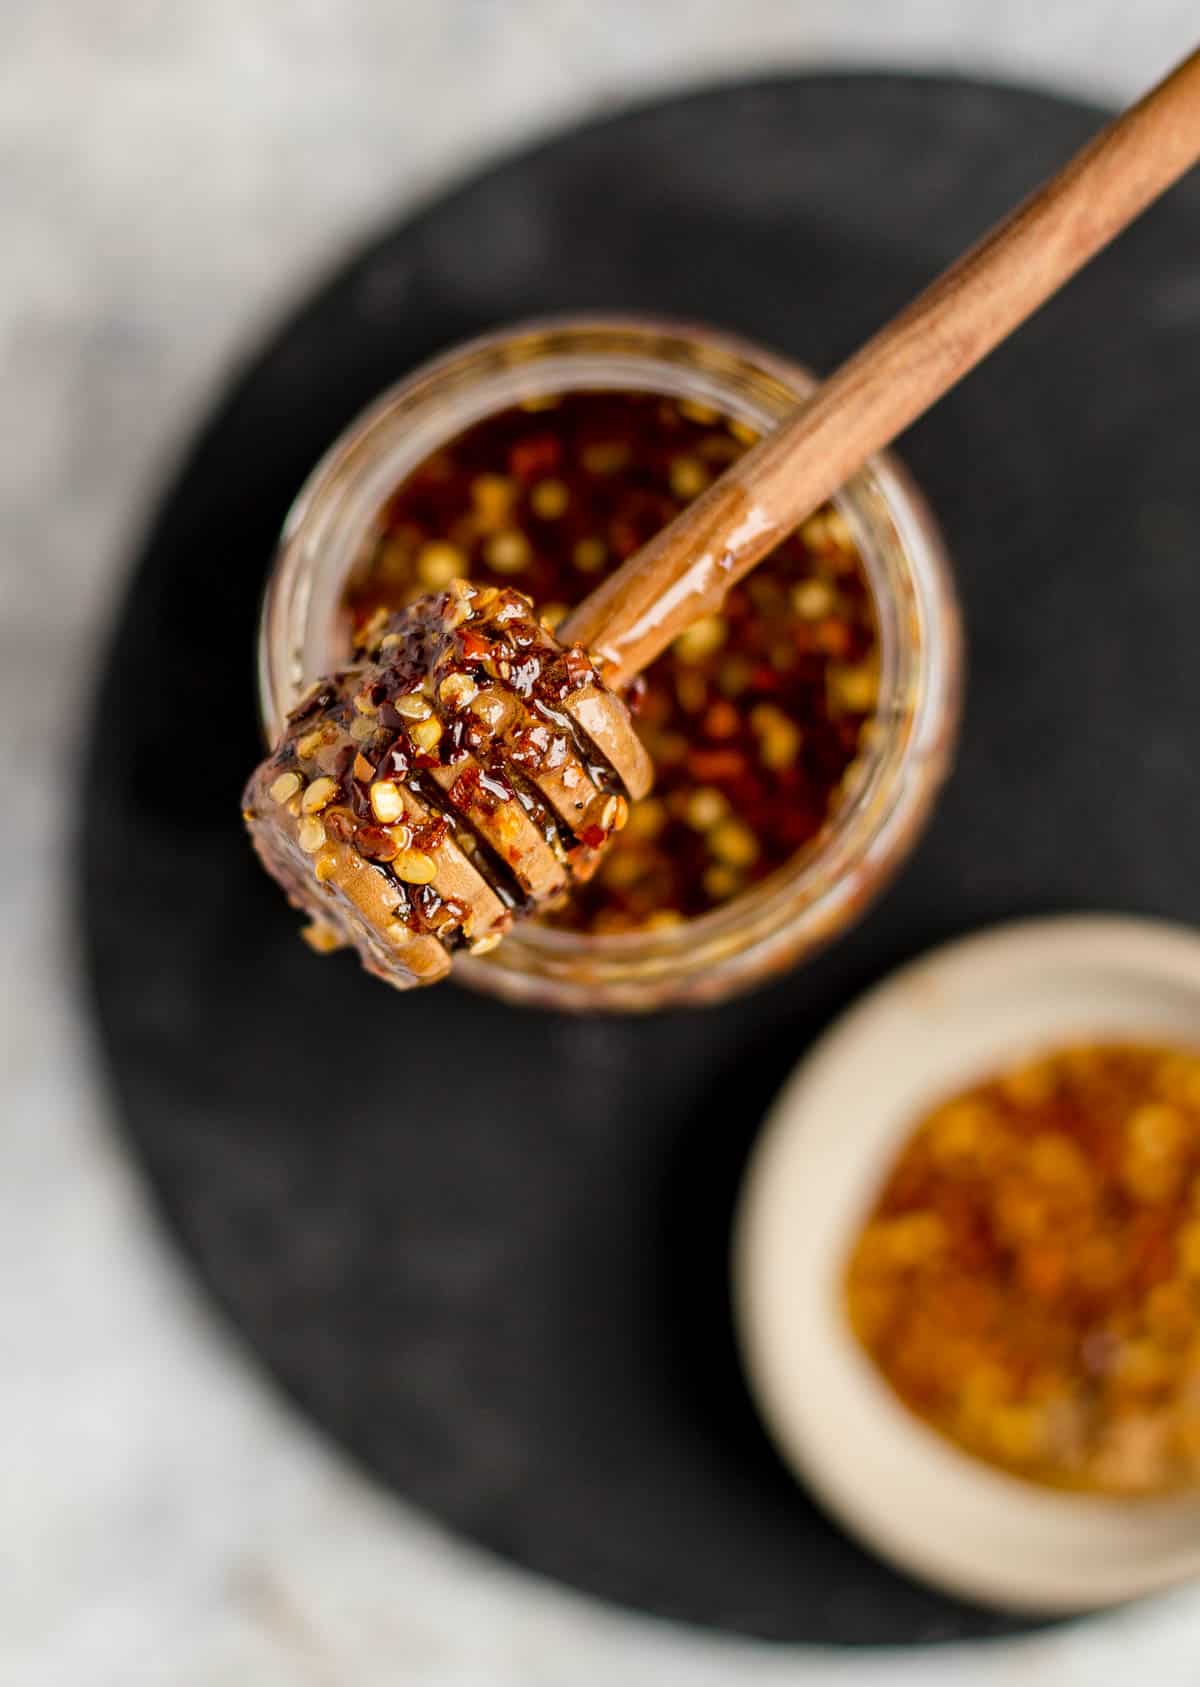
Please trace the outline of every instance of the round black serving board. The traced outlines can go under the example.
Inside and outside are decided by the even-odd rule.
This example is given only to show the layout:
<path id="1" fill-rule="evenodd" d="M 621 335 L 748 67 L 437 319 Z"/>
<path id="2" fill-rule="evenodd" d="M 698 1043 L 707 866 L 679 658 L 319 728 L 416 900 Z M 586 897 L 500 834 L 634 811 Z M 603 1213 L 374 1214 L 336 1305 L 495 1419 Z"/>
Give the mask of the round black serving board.
<path id="1" fill-rule="evenodd" d="M 510 1009 L 447 987 L 401 1000 L 344 959 L 314 959 L 241 836 L 238 789 L 258 750 L 251 654 L 259 591 L 285 507 L 319 453 L 367 399 L 427 356 L 488 326 L 543 311 L 645 309 L 724 324 L 828 368 L 1094 128 L 1097 114 L 1046 96 L 951 81 L 831 74 L 716 88 L 583 128 L 504 164 L 402 224 L 336 275 L 242 374 L 191 450 L 152 527 L 109 656 L 94 718 L 79 852 L 93 995 L 128 1136 L 182 1245 L 251 1349 L 327 1432 L 406 1499 L 498 1553 L 578 1588 L 658 1614 L 780 1640 L 872 1644 L 996 1634 L 1014 1625 L 906 1581 L 843 1537 L 791 1481 L 759 1430 L 735 1360 L 725 1281 L 729 1218 L 745 1155 L 773 1091 L 816 1032 L 863 987 L 929 944 L 1001 916 L 1097 906 L 1200 919 L 1200 684 L 1200 179 L 1177 190 L 905 440 L 904 453 L 939 510 L 961 573 L 970 642 L 969 705 L 958 770 L 914 862 L 861 928 L 815 964 L 760 994 L 717 1009 L 642 1020 L 572 1019 Z"/>

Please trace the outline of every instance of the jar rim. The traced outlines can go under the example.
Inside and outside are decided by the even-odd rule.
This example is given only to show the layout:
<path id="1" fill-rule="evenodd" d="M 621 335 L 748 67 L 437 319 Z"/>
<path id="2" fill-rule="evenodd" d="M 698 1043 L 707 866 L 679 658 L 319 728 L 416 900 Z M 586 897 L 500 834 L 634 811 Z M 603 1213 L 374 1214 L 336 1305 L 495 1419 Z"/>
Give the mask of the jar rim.
<path id="1" fill-rule="evenodd" d="M 832 500 L 849 524 L 866 568 L 880 626 L 881 664 L 880 701 L 861 779 L 837 805 L 816 838 L 766 877 L 715 908 L 663 928 L 603 935 L 525 921 L 488 957 L 463 957 L 457 966 L 470 980 L 501 991 L 531 972 L 558 980 L 563 969 L 583 967 L 592 989 L 620 988 L 634 976 L 642 986 L 737 958 L 740 970 L 753 971 L 757 950 L 777 944 L 781 926 L 806 949 L 828 938 L 879 889 L 924 820 L 949 753 L 958 711 L 961 634 L 948 561 L 934 522 L 912 480 L 889 452 L 874 457 Z M 268 732 L 277 729 L 303 687 L 305 658 L 321 608 L 314 585 L 321 545 L 380 507 L 369 482 L 390 487 L 419 460 L 483 416 L 526 398 L 588 387 L 635 388 L 702 400 L 761 429 L 767 427 L 817 383 L 809 370 L 734 333 L 689 321 L 638 315 L 572 315 L 529 320 L 491 331 L 440 354 L 382 393 L 344 432 L 312 471 L 288 515 L 264 599 L 259 646 L 260 703 Z M 380 458 L 400 432 L 410 461 L 391 475 L 380 468 Z M 914 783 L 909 774 L 924 763 L 936 776 Z M 280 696 L 290 671 L 292 698 Z M 333 606 L 326 581 L 323 613 Z"/>

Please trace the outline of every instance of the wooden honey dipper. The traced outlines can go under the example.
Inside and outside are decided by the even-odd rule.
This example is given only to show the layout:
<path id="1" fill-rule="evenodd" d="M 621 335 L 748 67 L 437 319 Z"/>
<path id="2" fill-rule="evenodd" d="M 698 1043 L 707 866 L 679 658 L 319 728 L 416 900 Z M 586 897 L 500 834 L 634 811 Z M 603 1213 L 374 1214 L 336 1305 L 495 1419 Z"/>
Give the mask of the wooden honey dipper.
<path id="1" fill-rule="evenodd" d="M 575 610 L 554 638 L 522 594 L 461 583 L 369 627 L 361 662 L 319 683 L 289 718 L 280 742 L 251 778 L 244 799 L 244 814 L 259 856 L 312 921 L 307 934 L 319 949 L 354 944 L 368 969 L 401 988 L 446 976 L 455 949 L 481 952 L 500 940 L 515 916 L 554 904 L 595 869 L 604 846 L 651 784 L 653 771 L 619 692 L 693 622 L 717 610 L 732 585 L 1016 328 L 1200 158 L 1200 54 L 1197 50 L 1089 144 L 934 282 Z"/>

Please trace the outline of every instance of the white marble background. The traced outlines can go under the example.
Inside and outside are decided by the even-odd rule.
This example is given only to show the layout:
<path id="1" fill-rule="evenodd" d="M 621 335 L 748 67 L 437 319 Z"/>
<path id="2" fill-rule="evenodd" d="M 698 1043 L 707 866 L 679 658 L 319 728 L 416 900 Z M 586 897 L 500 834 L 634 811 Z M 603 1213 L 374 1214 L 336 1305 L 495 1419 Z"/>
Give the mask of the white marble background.
<path id="1" fill-rule="evenodd" d="M 1194 0 L 427 0 L 0 0 L 0 782 L 7 817 L 0 838 L 0 1676 L 3 1687 L 379 1687 L 594 1687 L 604 1684 L 835 1683 L 842 1687 L 1193 1686 L 1200 1680 L 1200 1594 L 1186 1594 L 1035 1639 L 970 1651 L 856 1657 L 720 1641 L 597 1606 L 481 1557 L 362 1483 L 243 1366 L 152 1218 L 109 1130 L 78 998 L 74 933 L 64 919 L 77 732 L 96 650 L 145 504 L 234 356 L 342 249 L 400 207 L 524 136 L 647 90 L 757 67 L 858 62 L 990 72 L 1116 100 L 1152 80 L 1198 31 Z"/>

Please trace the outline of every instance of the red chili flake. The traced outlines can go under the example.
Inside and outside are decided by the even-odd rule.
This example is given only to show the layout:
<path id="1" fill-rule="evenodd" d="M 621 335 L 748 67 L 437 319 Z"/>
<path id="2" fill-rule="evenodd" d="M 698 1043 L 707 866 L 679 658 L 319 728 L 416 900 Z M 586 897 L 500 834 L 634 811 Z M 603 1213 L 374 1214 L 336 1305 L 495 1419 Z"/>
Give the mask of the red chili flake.
<path id="1" fill-rule="evenodd" d="M 514 477 L 523 482 L 531 482 L 548 475 L 558 466 L 562 456 L 562 444 L 554 434 L 542 433 L 519 441 L 512 446 L 509 455 L 509 468 Z"/>
<path id="2" fill-rule="evenodd" d="M 733 737 L 738 733 L 741 723 L 741 717 L 731 703 L 722 699 L 711 704 L 705 714 L 703 721 L 703 731 L 711 738 L 724 739 Z"/>
<path id="3" fill-rule="evenodd" d="M 518 735 L 508 746 L 512 760 L 525 771 L 535 774 L 546 765 L 552 742 L 552 735 L 548 727 L 542 724 L 535 724 Z"/>
<path id="4" fill-rule="evenodd" d="M 495 764 L 480 770 L 479 780 L 480 790 L 497 803 L 513 801 L 515 794 L 500 765 Z"/>
<path id="5" fill-rule="evenodd" d="M 358 826 L 354 841 L 359 852 L 370 860 L 382 863 L 387 863 L 395 859 L 399 852 L 399 846 L 384 828 L 377 825 L 367 824 Z"/>
<path id="6" fill-rule="evenodd" d="M 595 681 L 595 670 L 589 657 L 579 646 L 573 646 L 564 651 L 556 660 L 547 666 L 538 689 L 543 697 L 559 702 L 585 686 Z"/>
<path id="7" fill-rule="evenodd" d="M 478 662 L 492 653 L 493 646 L 476 631 L 468 626 L 462 629 L 459 636 L 462 655 L 469 662 Z"/>
<path id="8" fill-rule="evenodd" d="M 746 762 L 742 753 L 734 749 L 716 749 L 696 748 L 689 752 L 687 759 L 688 768 L 696 779 L 703 784 L 717 784 L 738 779 L 746 770 Z"/>
<path id="9" fill-rule="evenodd" d="M 321 816 L 327 836 L 334 841 L 346 844 L 354 841 L 357 828 L 353 816 L 344 809 L 327 808 Z"/>
<path id="10" fill-rule="evenodd" d="M 625 561 L 639 550 L 644 542 L 638 527 L 628 520 L 615 520 L 609 527 L 609 547 L 620 561 Z"/>
<path id="11" fill-rule="evenodd" d="M 397 779 L 405 779 L 411 771 L 411 758 L 409 750 L 405 743 L 398 741 L 387 750 L 380 767 L 386 767 L 390 777 Z"/>
<path id="12" fill-rule="evenodd" d="M 472 806 L 477 798 L 480 779 L 480 772 L 477 766 L 469 765 L 460 772 L 448 790 L 449 801 L 457 808 L 466 809 Z"/>
<path id="13" fill-rule="evenodd" d="M 518 661 L 512 662 L 509 675 L 509 683 L 514 691 L 521 697 L 528 697 L 532 695 L 534 687 L 543 671 L 541 655 L 535 652 Z"/>
<path id="14" fill-rule="evenodd" d="M 369 824 L 374 822 L 374 815 L 369 796 L 369 787 L 360 783 L 353 783 L 349 788 L 348 799 L 349 809 L 356 819 Z"/>
<path id="15" fill-rule="evenodd" d="M 492 735 L 483 721 L 472 715 L 463 716 L 462 738 L 466 748 L 472 753 L 478 755 L 485 753 L 492 743 Z"/>
<path id="16" fill-rule="evenodd" d="M 452 763 L 460 759 L 467 747 L 467 718 L 461 714 L 454 716 L 446 730 L 440 749 L 446 752 L 441 756 L 444 761 Z"/>
<path id="17" fill-rule="evenodd" d="M 436 930 L 437 917 L 442 907 L 442 899 L 433 887 L 427 884 L 416 887 L 410 887 L 411 919 L 416 930 L 423 931 Z"/>
<path id="18" fill-rule="evenodd" d="M 560 658 L 566 679 L 573 689 L 577 689 L 594 680 L 595 672 L 590 658 L 580 645 L 574 645 L 567 649 Z"/>
<path id="19" fill-rule="evenodd" d="M 450 830 L 449 822 L 443 817 L 439 816 L 423 822 L 413 828 L 411 848 L 430 855 L 434 852 L 445 842 Z"/>
<path id="20" fill-rule="evenodd" d="M 817 636 L 819 647 L 829 655 L 842 656 L 848 653 L 850 646 L 850 631 L 842 621 L 830 618 L 817 624 Z"/>

